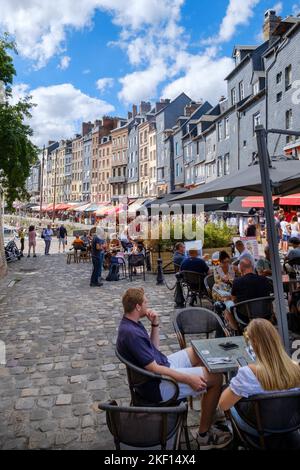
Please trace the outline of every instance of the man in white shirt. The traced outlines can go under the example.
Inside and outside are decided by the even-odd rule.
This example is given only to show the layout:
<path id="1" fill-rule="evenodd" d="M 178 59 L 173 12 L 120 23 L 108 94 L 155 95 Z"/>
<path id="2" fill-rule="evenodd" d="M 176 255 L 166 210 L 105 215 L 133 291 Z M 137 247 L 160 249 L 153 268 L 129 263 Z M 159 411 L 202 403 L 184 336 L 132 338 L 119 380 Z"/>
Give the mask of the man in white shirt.
<path id="1" fill-rule="evenodd" d="M 247 258 L 251 260 L 253 267 L 255 267 L 255 260 L 251 252 L 245 248 L 245 247 L 244 243 L 240 240 L 238 240 L 235 245 L 236 248 L 239 253 L 239 256 L 237 261 L 234 262 L 238 264 L 242 259 Z"/>

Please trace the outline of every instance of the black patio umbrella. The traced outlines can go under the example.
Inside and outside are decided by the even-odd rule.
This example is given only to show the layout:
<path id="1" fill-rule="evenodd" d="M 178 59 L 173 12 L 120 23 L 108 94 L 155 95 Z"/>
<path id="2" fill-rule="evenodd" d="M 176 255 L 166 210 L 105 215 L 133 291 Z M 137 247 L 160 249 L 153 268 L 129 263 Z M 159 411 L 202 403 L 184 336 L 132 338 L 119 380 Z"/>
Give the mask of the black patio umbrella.
<path id="1" fill-rule="evenodd" d="M 260 166 L 256 164 L 234 174 L 223 177 L 189 191 L 179 196 L 174 197 L 171 201 L 182 200 L 186 200 L 200 198 L 235 196 L 251 196 L 263 194 L 261 179 Z M 271 187 L 273 195 L 289 195 L 300 191 L 300 160 L 296 161 L 273 161 L 272 166 L 269 170 L 270 174 Z"/>

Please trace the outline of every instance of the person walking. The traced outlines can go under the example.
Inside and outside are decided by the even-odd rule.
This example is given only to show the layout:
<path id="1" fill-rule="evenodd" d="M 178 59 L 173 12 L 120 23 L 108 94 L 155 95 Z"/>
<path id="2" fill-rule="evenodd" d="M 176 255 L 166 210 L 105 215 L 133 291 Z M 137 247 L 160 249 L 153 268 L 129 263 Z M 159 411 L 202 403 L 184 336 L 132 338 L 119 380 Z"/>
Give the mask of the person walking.
<path id="1" fill-rule="evenodd" d="M 46 229 L 43 230 L 43 236 L 45 243 L 45 255 L 49 255 L 49 252 L 52 239 L 53 233 L 52 228 L 51 230 L 51 225 L 49 224 Z"/>
<path id="2" fill-rule="evenodd" d="M 58 229 L 58 236 L 59 248 L 59 252 L 60 254 L 61 244 L 63 248 L 63 253 L 65 253 L 65 247 L 67 243 L 67 231 L 63 224 L 61 224 L 61 225 Z"/>
<path id="3" fill-rule="evenodd" d="M 32 247 L 33 251 L 33 257 L 36 257 L 36 251 L 35 253 L 36 243 L 36 238 L 37 234 L 36 233 L 35 228 L 32 224 L 29 228 L 28 237 L 28 258 L 30 257 L 31 249 Z"/>
<path id="4" fill-rule="evenodd" d="M 97 228 L 92 241 L 91 252 L 92 256 L 93 270 L 90 282 L 90 287 L 99 287 L 104 284 L 98 281 L 101 276 L 102 268 L 104 253 L 104 246 L 105 242 L 101 236 L 101 231 Z"/>
<path id="5" fill-rule="evenodd" d="M 23 254 L 25 242 L 25 231 L 23 227 L 20 227 L 18 234 L 18 236 L 20 240 L 21 248 L 20 246 L 21 255 L 23 258 Z"/>

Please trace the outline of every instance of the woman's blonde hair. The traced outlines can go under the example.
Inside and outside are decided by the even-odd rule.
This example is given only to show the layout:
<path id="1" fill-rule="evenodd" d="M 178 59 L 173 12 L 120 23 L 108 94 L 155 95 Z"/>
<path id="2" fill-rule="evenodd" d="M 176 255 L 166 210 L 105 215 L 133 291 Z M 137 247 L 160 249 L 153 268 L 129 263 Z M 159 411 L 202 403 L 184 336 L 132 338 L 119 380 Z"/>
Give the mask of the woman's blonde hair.
<path id="1" fill-rule="evenodd" d="M 264 319 L 253 319 L 247 327 L 246 334 L 250 341 L 257 358 L 256 365 L 257 363 L 256 375 L 263 389 L 267 391 L 285 390 L 300 387 L 300 366 L 292 361 L 285 351 L 280 337 L 274 326 L 268 321 Z"/>

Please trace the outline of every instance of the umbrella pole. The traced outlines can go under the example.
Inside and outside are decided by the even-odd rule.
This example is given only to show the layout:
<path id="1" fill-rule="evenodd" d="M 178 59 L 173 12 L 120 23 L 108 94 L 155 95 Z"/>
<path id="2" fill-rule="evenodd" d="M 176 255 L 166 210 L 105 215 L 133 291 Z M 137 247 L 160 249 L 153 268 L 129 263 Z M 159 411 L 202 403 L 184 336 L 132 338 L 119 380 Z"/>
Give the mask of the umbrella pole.
<path id="1" fill-rule="evenodd" d="M 270 164 L 266 138 L 267 134 L 263 126 L 259 125 L 255 130 L 257 139 L 258 153 L 262 184 L 262 190 L 264 198 L 268 238 L 268 242 L 270 249 L 270 258 L 272 270 L 272 275 L 274 291 L 277 322 L 278 320 L 278 329 L 287 353 L 290 355 L 290 349 L 286 305 L 284 295 L 282 280 L 282 270 L 279 256 L 278 245 L 274 216 L 272 196 L 272 189 L 269 170 Z"/>

